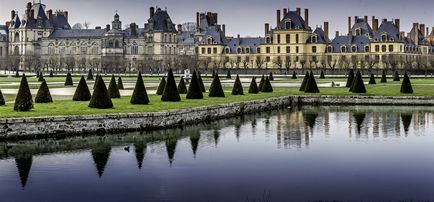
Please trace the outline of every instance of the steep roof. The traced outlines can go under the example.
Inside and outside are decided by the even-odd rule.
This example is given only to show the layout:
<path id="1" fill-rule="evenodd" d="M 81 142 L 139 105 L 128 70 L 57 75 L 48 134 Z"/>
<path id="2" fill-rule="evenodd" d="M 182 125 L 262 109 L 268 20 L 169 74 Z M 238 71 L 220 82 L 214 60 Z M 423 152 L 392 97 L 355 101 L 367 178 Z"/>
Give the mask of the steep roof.
<path id="1" fill-rule="evenodd" d="M 208 38 L 211 37 L 212 37 L 213 41 L 213 43 L 218 44 L 226 44 L 227 42 L 227 40 L 223 32 L 219 26 L 210 26 L 206 31 L 200 43 L 207 43 Z"/>
<path id="2" fill-rule="evenodd" d="M 360 35 L 362 36 L 352 36 L 352 38 L 351 43 L 348 36 L 339 36 L 332 40 L 331 45 L 333 48 L 333 52 L 341 52 L 341 47 L 344 46 L 346 47 L 347 51 L 348 52 L 352 52 L 352 47 L 355 46 L 356 46 L 357 53 L 358 52 L 365 52 L 365 46 L 370 44 L 371 43 L 370 39 L 366 36 L 364 35 Z"/>
<path id="3" fill-rule="evenodd" d="M 175 26 L 175 25 L 172 21 L 167 11 L 164 10 L 164 11 L 160 8 L 158 8 L 155 12 L 153 16 L 149 19 L 148 20 L 148 24 L 153 26 L 148 28 L 147 32 L 151 31 L 158 32 L 177 32 Z"/>
<path id="4" fill-rule="evenodd" d="M 383 21 L 378 30 L 374 35 L 374 41 L 381 41 L 382 36 L 385 34 L 387 35 L 387 40 L 390 41 L 403 42 L 403 39 L 400 38 L 400 34 L 397 26 L 394 25 L 393 22 L 389 21 Z"/>
<path id="5" fill-rule="evenodd" d="M 307 29 L 306 26 L 304 19 L 294 11 L 289 11 L 283 18 L 280 22 L 278 26 L 278 28 L 285 29 L 286 27 L 286 21 L 290 20 L 292 22 L 291 25 L 291 29 Z"/>
<path id="6" fill-rule="evenodd" d="M 354 35 L 356 34 L 356 30 L 359 29 L 361 30 L 361 35 L 366 35 L 373 36 L 373 31 L 369 24 L 363 19 L 356 19 L 356 21 L 354 25 L 352 27 L 352 31 Z"/>
<path id="7" fill-rule="evenodd" d="M 313 33 L 317 36 L 317 41 L 314 43 L 323 44 L 329 43 L 329 40 L 325 38 L 323 29 L 318 27 L 317 27 Z M 308 43 L 313 43 L 312 41 L 312 37 L 308 37 L 307 42 Z"/>
<path id="8" fill-rule="evenodd" d="M 76 29 L 66 30 L 62 30 L 58 29 L 60 30 L 56 30 L 48 37 L 51 38 L 96 38 L 103 37 L 104 35 L 107 31 L 104 29 L 80 29 L 82 30 Z"/>
<path id="9" fill-rule="evenodd" d="M 227 45 L 230 49 L 230 53 L 237 53 L 237 49 L 238 47 L 245 48 L 250 48 L 250 53 L 256 53 L 257 51 L 257 47 L 261 44 L 265 42 L 265 39 L 261 37 L 244 37 L 239 39 L 239 47 L 238 44 L 238 38 L 234 38 L 230 39 Z"/>

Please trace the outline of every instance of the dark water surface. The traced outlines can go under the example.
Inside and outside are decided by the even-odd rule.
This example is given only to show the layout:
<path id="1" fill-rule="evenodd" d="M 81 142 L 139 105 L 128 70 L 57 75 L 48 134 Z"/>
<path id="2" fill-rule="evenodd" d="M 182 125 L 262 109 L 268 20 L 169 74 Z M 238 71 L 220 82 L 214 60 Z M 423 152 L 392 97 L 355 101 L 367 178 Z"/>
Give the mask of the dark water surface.
<path id="1" fill-rule="evenodd" d="M 355 201 L 434 200 L 434 107 L 361 107 L 305 107 L 299 110 L 284 110 L 224 120 L 180 129 L 143 133 L 129 133 L 116 135 L 77 137 L 63 139 L 33 140 L 16 142 L 0 142 L 0 201 L 279 201 L 306 201 L 329 200 Z"/>

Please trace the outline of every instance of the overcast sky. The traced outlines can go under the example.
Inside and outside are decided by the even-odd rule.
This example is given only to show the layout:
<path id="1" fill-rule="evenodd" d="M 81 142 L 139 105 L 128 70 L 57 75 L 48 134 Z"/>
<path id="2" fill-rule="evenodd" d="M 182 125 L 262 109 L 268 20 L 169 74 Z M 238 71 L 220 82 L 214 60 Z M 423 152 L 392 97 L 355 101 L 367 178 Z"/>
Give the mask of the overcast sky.
<path id="1" fill-rule="evenodd" d="M 276 9 L 289 8 L 294 11 L 296 7 L 310 8 L 310 24 L 313 29 L 318 25 L 322 25 L 324 20 L 330 22 L 330 33 L 332 37 L 335 30 L 347 33 L 347 16 L 355 16 L 374 15 L 378 18 L 400 18 L 402 29 L 408 31 L 414 21 L 424 23 L 429 27 L 434 27 L 434 0 L 41 0 L 50 9 L 60 9 L 69 11 L 70 24 L 72 25 L 78 22 L 90 21 L 92 27 L 110 24 L 117 9 L 124 26 L 134 21 L 142 27 L 149 16 L 149 6 L 156 6 L 167 9 L 171 18 L 174 23 L 195 22 L 195 12 L 211 11 L 219 13 L 219 24 L 226 24 L 227 34 L 234 36 L 238 34 L 245 36 L 263 36 L 264 23 L 269 22 L 271 26 L 275 26 Z M 20 16 L 24 14 L 25 7 L 28 0 L 0 0 L 0 24 L 4 24 L 6 20 L 10 20 L 10 11 L 14 9 L 19 11 Z"/>

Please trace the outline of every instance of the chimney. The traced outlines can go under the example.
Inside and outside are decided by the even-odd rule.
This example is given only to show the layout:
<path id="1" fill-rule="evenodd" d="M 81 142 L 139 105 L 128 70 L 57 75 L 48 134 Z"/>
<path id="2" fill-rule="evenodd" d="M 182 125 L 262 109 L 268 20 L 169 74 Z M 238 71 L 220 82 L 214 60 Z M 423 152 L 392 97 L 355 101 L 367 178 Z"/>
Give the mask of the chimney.
<path id="1" fill-rule="evenodd" d="M 182 25 L 180 24 L 177 25 L 178 33 L 181 34 L 182 34 L 183 30 L 182 29 Z"/>
<path id="2" fill-rule="evenodd" d="M 226 36 L 226 27 L 224 23 L 222 26 L 223 31 L 222 29 L 224 36 Z"/>
<path id="3" fill-rule="evenodd" d="M 283 16 L 286 16 L 288 12 L 287 8 L 284 8 L 283 11 Z"/>
<path id="4" fill-rule="evenodd" d="M 154 7 L 150 7 L 150 18 L 154 18 L 153 17 L 155 13 L 155 8 Z"/>
<path id="5" fill-rule="evenodd" d="M 278 10 L 276 12 L 276 29 L 278 27 L 281 19 L 281 12 L 282 11 Z"/>
<path id="6" fill-rule="evenodd" d="M 367 24 L 368 22 L 368 16 L 364 16 L 364 20 Z"/>
<path id="7" fill-rule="evenodd" d="M 265 23 L 265 35 L 268 35 L 269 33 L 269 24 L 267 23 Z"/>
<path id="8" fill-rule="evenodd" d="M 423 37 L 425 36 L 425 24 L 420 24 L 420 31 Z"/>
<path id="9" fill-rule="evenodd" d="M 352 32 L 351 31 L 351 17 L 348 17 L 348 33 Z"/>
<path id="10" fill-rule="evenodd" d="M 417 23 L 413 23 L 413 33 L 414 31 L 413 36 L 413 40 L 416 46 L 420 45 L 418 44 L 419 40 L 418 35 L 419 24 Z"/>
<path id="11" fill-rule="evenodd" d="M 395 19 L 395 25 L 397 28 L 399 33 L 400 31 L 400 19 Z"/>
<path id="12" fill-rule="evenodd" d="M 358 15 L 357 17 L 356 15 L 354 18 L 354 23 L 357 23 L 359 19 Z"/>
<path id="13" fill-rule="evenodd" d="M 107 31 L 111 30 L 111 28 L 109 24 L 106 25 L 106 29 Z"/>
<path id="14" fill-rule="evenodd" d="M 214 13 L 214 18 L 215 24 L 218 24 L 218 13 Z"/>
<path id="15" fill-rule="evenodd" d="M 429 27 L 426 27 L 426 31 L 425 36 L 427 40 L 429 36 Z"/>
<path id="16" fill-rule="evenodd" d="M 296 8 L 296 14 L 299 16 L 301 16 L 301 9 L 300 8 Z"/>
<path id="17" fill-rule="evenodd" d="M 307 29 L 309 26 L 309 9 L 305 9 L 304 13 L 305 11 L 305 20 L 304 18 L 306 27 Z"/>
<path id="18" fill-rule="evenodd" d="M 335 34 L 335 38 L 339 37 L 339 31 L 336 31 Z"/>
<path id="19" fill-rule="evenodd" d="M 11 19 L 12 21 L 15 17 L 16 13 L 13 9 L 11 12 Z"/>
<path id="20" fill-rule="evenodd" d="M 200 14 L 198 11 L 196 14 L 196 22 L 198 28 L 200 24 Z"/>
<path id="21" fill-rule="evenodd" d="M 34 19 L 34 9 L 31 9 L 30 12 L 30 19 Z"/>
<path id="22" fill-rule="evenodd" d="M 372 16 L 372 28 L 374 33 L 376 33 L 378 30 L 378 22 L 376 20 L 375 16 Z"/>
<path id="23" fill-rule="evenodd" d="M 240 46 L 240 34 L 238 34 L 237 37 L 237 46 Z"/>
<path id="24" fill-rule="evenodd" d="M 137 31 L 136 27 L 137 29 L 136 23 L 131 23 L 130 26 L 131 35 L 136 36 L 137 35 Z"/>
<path id="25" fill-rule="evenodd" d="M 28 2 L 27 5 L 26 9 L 27 7 L 27 10 L 30 10 L 32 6 L 32 2 Z"/>
<path id="26" fill-rule="evenodd" d="M 329 40 L 329 23 L 328 22 L 324 22 L 324 36 L 325 40 Z"/>
<path id="27" fill-rule="evenodd" d="M 69 15 L 68 11 L 64 11 L 64 16 L 68 22 L 68 15 Z"/>
<path id="28" fill-rule="evenodd" d="M 51 9 L 47 11 L 48 17 L 48 19 L 51 25 L 53 22 L 53 12 Z"/>
<path id="29" fill-rule="evenodd" d="M 400 38 L 403 39 L 405 38 L 405 32 L 400 32 L 399 35 L 400 33 Z"/>

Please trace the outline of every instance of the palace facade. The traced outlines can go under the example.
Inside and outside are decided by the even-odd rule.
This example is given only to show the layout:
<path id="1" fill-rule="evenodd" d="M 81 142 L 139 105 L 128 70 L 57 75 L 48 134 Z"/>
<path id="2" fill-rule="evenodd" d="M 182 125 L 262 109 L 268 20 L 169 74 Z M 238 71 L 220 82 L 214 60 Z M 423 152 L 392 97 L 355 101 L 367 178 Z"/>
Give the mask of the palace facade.
<path id="1" fill-rule="evenodd" d="M 375 17 L 348 17 L 348 34 L 342 35 L 337 32 L 332 38 L 329 33 L 329 23 L 314 27 L 309 24 L 309 10 L 304 8 L 304 17 L 300 8 L 293 11 L 287 8 L 276 10 L 276 21 L 273 26 L 268 23 L 264 24 L 264 37 L 231 37 L 226 35 L 226 25 L 218 23 L 218 14 L 210 12 L 196 13 L 196 22 L 176 25 L 172 21 L 167 10 L 151 7 L 149 11 L 149 17 L 141 27 L 135 23 L 131 23 L 124 27 L 118 12 L 114 16 L 112 23 L 105 26 L 92 29 L 74 29 L 69 23 L 67 11 L 46 9 L 45 4 L 28 2 L 21 17 L 16 10 L 11 11 L 11 19 L 4 26 L 0 26 L 0 60 L 4 65 L 25 71 L 42 70 L 84 70 L 92 68 L 97 70 L 123 72 L 146 68 L 157 70 L 164 67 L 177 66 L 183 68 L 190 68 L 197 65 L 204 68 L 273 68 L 284 69 L 307 68 L 326 68 L 331 69 L 344 68 L 420 68 L 434 66 L 434 35 L 424 24 L 414 23 L 412 29 L 407 33 L 400 29 L 400 19 L 390 20 L 384 19 L 380 21 Z"/>

